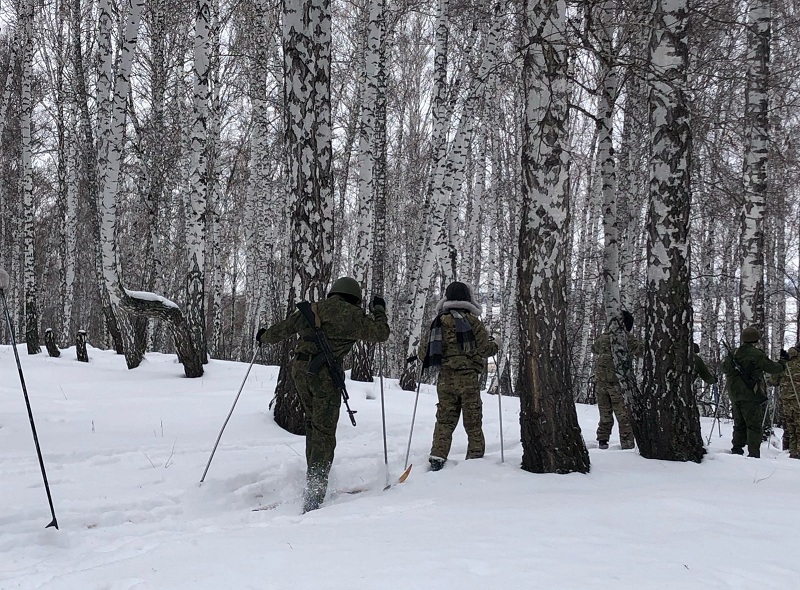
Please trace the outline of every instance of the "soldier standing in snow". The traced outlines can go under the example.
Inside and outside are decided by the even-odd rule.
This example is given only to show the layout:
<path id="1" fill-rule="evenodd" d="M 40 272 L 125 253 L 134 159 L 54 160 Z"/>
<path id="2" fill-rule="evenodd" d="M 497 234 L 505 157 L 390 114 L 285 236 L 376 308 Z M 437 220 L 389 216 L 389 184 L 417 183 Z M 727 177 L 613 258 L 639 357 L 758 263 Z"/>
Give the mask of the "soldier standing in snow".
<path id="1" fill-rule="evenodd" d="M 740 455 L 744 454 L 743 447 L 747 444 L 749 457 L 759 458 L 766 409 L 765 404 L 768 399 L 765 392 L 764 373 L 779 374 L 785 370 L 786 361 L 772 362 L 766 354 L 754 345 L 760 341 L 760 333 L 755 327 L 747 327 L 741 333 L 741 346 L 724 360 L 722 368 L 727 377 L 729 395 L 731 402 L 734 422 L 731 453 Z"/>
<path id="2" fill-rule="evenodd" d="M 600 416 L 597 431 L 598 445 L 600 449 L 607 449 L 609 440 L 616 416 L 622 449 L 634 449 L 634 437 L 632 425 L 615 370 L 611 347 L 611 336 L 609 332 L 605 332 L 596 338 L 591 350 L 598 356 L 595 365 L 595 387 L 597 404 Z M 641 350 L 641 343 L 630 333 L 633 327 L 634 319 L 630 312 L 623 310 L 623 318 L 627 339 L 627 345 L 629 358 L 624 361 L 630 365 L 630 355 L 639 355 Z"/>
<path id="3" fill-rule="evenodd" d="M 467 459 L 480 458 L 484 455 L 485 443 L 482 427 L 482 405 L 479 382 L 484 366 L 484 359 L 496 354 L 499 348 L 498 343 L 488 335 L 485 327 L 479 318 L 482 310 L 475 303 L 471 288 L 462 282 L 452 282 L 446 289 L 444 298 L 436 305 L 437 314 L 431 325 L 427 338 L 423 338 L 418 350 L 418 357 L 423 360 L 423 367 L 440 366 L 437 388 L 438 399 L 436 421 L 429 461 L 432 470 L 437 471 L 443 467 L 450 451 L 453 432 L 463 412 L 463 424 L 468 436 Z"/>
<path id="4" fill-rule="evenodd" d="M 771 376 L 769 383 L 780 386 L 779 393 L 783 410 L 784 435 L 791 458 L 800 459 L 800 356 L 797 346 L 790 348 L 787 352 L 781 351 L 781 356 L 786 362 L 786 373 Z"/>
<path id="5" fill-rule="evenodd" d="M 336 430 L 342 401 L 340 392 L 334 383 L 324 358 L 314 339 L 312 328 L 302 315 L 298 311 L 267 329 L 261 327 L 256 336 L 257 344 L 273 344 L 299 334 L 300 338 L 295 348 L 291 366 L 291 373 L 305 413 L 307 476 L 303 512 L 318 509 L 324 499 L 336 444 Z M 390 334 L 386 312 L 386 304 L 383 298 L 375 295 L 370 306 L 371 314 L 366 314 L 361 307 L 362 294 L 359 282 L 346 276 L 334 282 L 326 300 L 312 305 L 314 315 L 327 339 L 337 364 L 335 370 L 340 371 L 342 359 L 352 348 L 356 341 L 385 342 Z"/>

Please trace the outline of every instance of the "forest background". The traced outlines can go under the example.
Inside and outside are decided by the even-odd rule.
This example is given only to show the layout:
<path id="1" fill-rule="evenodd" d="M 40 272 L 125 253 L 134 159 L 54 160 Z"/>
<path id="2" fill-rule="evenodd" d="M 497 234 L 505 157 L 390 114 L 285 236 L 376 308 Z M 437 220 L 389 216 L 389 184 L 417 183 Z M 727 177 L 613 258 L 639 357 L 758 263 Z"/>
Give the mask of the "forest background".
<path id="1" fill-rule="evenodd" d="M 337 276 L 355 275 L 368 295 L 383 294 L 388 301 L 393 336 L 381 350 L 358 347 L 348 362 L 354 379 L 369 380 L 380 370 L 412 390 L 421 376 L 407 361 L 446 283 L 457 278 L 473 284 L 487 325 L 505 344 L 500 365 L 514 368 L 508 389 L 520 394 L 522 421 L 566 414 L 558 404 L 593 400 L 591 342 L 600 331 L 617 329 L 622 308 L 635 314 L 635 333 L 652 348 L 638 372 L 643 384 L 626 392 L 643 433 L 650 396 L 675 408 L 690 400 L 689 432 L 699 411 L 713 411 L 714 390 L 691 385 L 691 341 L 714 371 L 725 351 L 719 340 L 735 343 L 744 324 L 759 326 L 769 355 L 796 343 L 798 331 L 798 159 L 796 145 L 800 39 L 794 0 L 529 2 L 262 0 L 7 0 L 1 4 L 0 85 L 0 263 L 12 277 L 7 295 L 12 323 L 32 354 L 48 328 L 55 345 L 69 346 L 81 329 L 94 347 L 117 349 L 135 369 L 146 351 L 177 352 L 188 376 L 199 376 L 206 359 L 253 360 L 256 329 L 284 317 L 298 299 L 319 299 Z M 274 402 L 277 421 L 292 432 L 302 430 L 299 406 L 283 373 Z M 572 436 L 574 463 L 543 460 L 535 470 L 588 470 L 588 456 Z M 257 362 L 285 365 L 291 345 L 263 351 Z M 696 435 L 688 453 L 669 451 L 670 458 L 699 460 Z M 4 324 L 0 342 L 11 342 Z"/>

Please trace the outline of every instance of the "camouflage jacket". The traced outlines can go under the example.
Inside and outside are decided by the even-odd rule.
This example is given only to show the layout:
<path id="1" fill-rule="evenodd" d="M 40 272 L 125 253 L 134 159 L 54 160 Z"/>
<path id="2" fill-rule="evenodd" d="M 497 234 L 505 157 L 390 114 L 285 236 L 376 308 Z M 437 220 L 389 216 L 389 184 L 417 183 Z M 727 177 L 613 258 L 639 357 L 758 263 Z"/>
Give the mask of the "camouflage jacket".
<path id="1" fill-rule="evenodd" d="M 780 386 L 780 398 L 784 403 L 791 402 L 797 404 L 796 394 L 800 398 L 800 356 L 795 356 L 786 362 L 787 371 L 776 375 L 771 375 L 769 380 L 770 384 Z"/>
<path id="2" fill-rule="evenodd" d="M 753 401 L 761 403 L 767 400 L 764 378 L 765 373 L 776 375 L 782 373 L 785 368 L 785 361 L 774 362 L 770 360 L 764 352 L 749 343 L 744 343 L 732 354 L 745 375 L 740 374 L 729 354 L 723 362 L 722 368 L 728 379 L 728 389 L 730 398 L 732 402 L 747 401 Z M 755 384 L 752 388 L 746 382 L 748 380 Z"/>
<path id="3" fill-rule="evenodd" d="M 367 314 L 361 307 L 348 302 L 338 295 L 334 295 L 318 303 L 311 305 L 320 320 L 322 330 L 325 334 L 334 355 L 339 362 L 350 351 L 357 340 L 373 342 L 382 342 L 388 339 L 390 333 L 385 308 L 376 306 L 371 314 Z M 261 342 L 265 344 L 274 344 L 297 334 L 301 337 L 295 348 L 295 354 L 315 356 L 319 353 L 311 327 L 299 311 L 295 311 L 288 318 L 273 325 L 262 335 Z"/>
<path id="4" fill-rule="evenodd" d="M 468 352 L 459 351 L 455 326 L 455 320 L 444 308 L 441 320 L 442 324 L 443 358 L 442 363 L 442 370 L 472 370 L 478 372 L 482 372 L 484 368 L 484 359 L 498 353 L 498 347 L 494 340 L 491 340 L 483 323 L 475 312 L 479 311 L 476 306 L 463 302 L 458 302 L 459 306 L 454 306 L 455 302 L 448 302 L 450 308 L 457 309 L 470 324 L 475 338 L 475 349 Z M 418 358 L 424 359 L 427 349 L 429 335 L 427 331 L 418 346 Z"/>
<path id="5" fill-rule="evenodd" d="M 611 337 L 610 333 L 606 332 L 598 336 L 592 346 L 592 350 L 597 356 L 595 367 L 595 377 L 596 381 L 615 383 L 617 379 L 611 351 Z M 628 364 L 633 365 L 630 361 L 630 355 L 641 356 L 642 350 L 642 345 L 640 341 L 630 333 L 626 332 L 629 357 Z"/>

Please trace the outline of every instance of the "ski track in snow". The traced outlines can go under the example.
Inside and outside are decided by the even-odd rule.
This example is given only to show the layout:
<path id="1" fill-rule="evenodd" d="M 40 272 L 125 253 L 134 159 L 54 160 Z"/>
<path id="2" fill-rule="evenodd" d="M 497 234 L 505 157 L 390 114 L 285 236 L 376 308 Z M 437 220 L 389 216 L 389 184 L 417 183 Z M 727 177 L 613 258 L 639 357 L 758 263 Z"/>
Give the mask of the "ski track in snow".
<path id="1" fill-rule="evenodd" d="M 43 529 L 51 518 L 10 346 L 0 346 L 0 589 L 118 590 L 179 589 L 467 589 L 539 587 L 565 589 L 734 589 L 758 586 L 792 588 L 800 575 L 797 550 L 800 545 L 800 463 L 763 444 L 761 461 L 728 455 L 731 425 L 723 422 L 723 438 L 713 434 L 707 458 L 699 465 L 644 460 L 634 451 L 620 451 L 615 431 L 609 451 L 595 448 L 596 406 L 577 406 L 592 463 L 590 475 L 535 475 L 521 471 L 517 401 L 503 399 L 506 462 L 501 465 L 496 397 L 484 394 L 484 427 L 488 452 L 483 460 L 463 461 L 467 439 L 459 425 L 454 438 L 451 462 L 438 474 L 426 470 L 435 413 L 435 388 L 422 386 L 411 454 L 412 470 L 409 480 L 386 491 L 378 384 L 347 383 L 359 425 L 354 429 L 343 411 L 328 496 L 323 509 L 301 516 L 301 496 L 305 470 L 304 441 L 276 427 L 268 409 L 278 368 L 255 365 L 203 484 L 198 481 L 247 365 L 213 360 L 202 379 L 186 379 L 172 355 L 149 354 L 140 369 L 128 371 L 121 356 L 90 348 L 90 364 L 77 363 L 73 349 L 64 350 L 60 359 L 21 354 L 23 366 L 60 529 Z M 402 472 L 415 393 L 401 391 L 394 380 L 385 380 L 390 479 Z M 712 420 L 703 419 L 703 435 L 707 438 Z M 275 502 L 272 510 L 252 510 Z M 345 493 L 365 486 L 363 494 Z"/>

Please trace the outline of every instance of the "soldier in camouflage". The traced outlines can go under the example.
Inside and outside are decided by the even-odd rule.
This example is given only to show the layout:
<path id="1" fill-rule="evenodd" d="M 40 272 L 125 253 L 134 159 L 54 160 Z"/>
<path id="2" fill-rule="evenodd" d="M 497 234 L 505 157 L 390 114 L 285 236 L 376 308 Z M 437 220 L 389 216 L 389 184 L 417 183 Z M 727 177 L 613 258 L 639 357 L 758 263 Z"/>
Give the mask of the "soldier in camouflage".
<path id="1" fill-rule="evenodd" d="M 787 446 L 791 458 L 800 459 L 800 355 L 797 347 L 792 347 L 786 352 L 782 351 L 781 357 L 786 361 L 786 372 L 771 376 L 770 380 L 771 384 L 780 386 L 779 393 L 783 410 L 784 432 L 787 442 Z"/>
<path id="2" fill-rule="evenodd" d="M 336 431 L 341 403 L 341 394 L 334 382 L 314 339 L 312 329 L 298 310 L 291 315 L 267 329 L 261 327 L 256 336 L 258 344 L 273 344 L 291 337 L 296 334 L 300 335 L 291 363 L 291 373 L 305 413 L 307 479 L 303 512 L 318 508 L 324 499 L 327 488 L 328 476 L 333 461 L 336 442 Z M 370 306 L 371 314 L 365 313 L 361 306 L 362 295 L 359 283 L 350 277 L 335 280 L 326 300 L 311 305 L 315 316 L 330 345 L 340 371 L 343 357 L 350 352 L 356 341 L 382 342 L 388 339 L 390 332 L 387 320 L 385 300 L 378 296 L 374 297 Z"/>
<path id="3" fill-rule="evenodd" d="M 629 415 L 616 373 L 613 360 L 611 346 L 611 336 L 608 331 L 597 337 L 592 347 L 592 351 L 597 355 L 595 367 L 595 391 L 599 414 L 599 421 L 597 431 L 598 448 L 607 449 L 614 422 L 616 416 L 622 450 L 634 448 L 634 435 Z M 630 333 L 633 327 L 633 315 L 623 310 L 623 316 L 627 339 L 628 355 L 627 363 L 632 366 L 631 355 L 640 355 L 642 348 L 641 343 Z"/>
<path id="4" fill-rule="evenodd" d="M 740 455 L 744 454 L 743 449 L 746 443 L 749 457 L 759 458 L 767 401 L 764 373 L 779 375 L 785 370 L 786 361 L 772 362 L 766 354 L 755 346 L 759 342 L 761 335 L 757 328 L 747 327 L 741 333 L 741 346 L 731 355 L 727 356 L 722 365 L 722 369 L 728 378 L 727 383 L 734 421 L 731 453 Z"/>
<path id="5" fill-rule="evenodd" d="M 484 359 L 497 354 L 499 345 L 488 333 L 480 319 L 481 309 L 475 303 L 471 288 L 462 282 L 453 282 L 447 287 L 444 298 L 437 305 L 437 314 L 426 337 L 422 339 L 418 351 L 418 357 L 423 360 L 423 367 L 440 366 L 437 388 L 438 399 L 436 421 L 429 461 L 432 470 L 437 471 L 444 466 L 451 448 L 452 436 L 461 415 L 468 439 L 467 459 L 482 458 L 485 451 L 485 442 L 482 430 L 482 406 L 479 381 L 484 368 Z"/>

